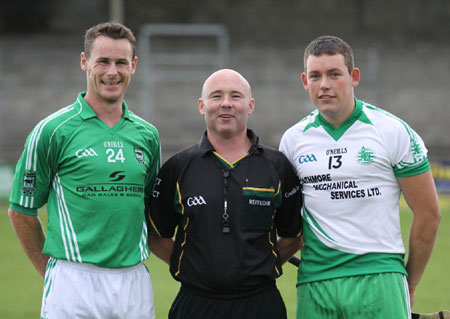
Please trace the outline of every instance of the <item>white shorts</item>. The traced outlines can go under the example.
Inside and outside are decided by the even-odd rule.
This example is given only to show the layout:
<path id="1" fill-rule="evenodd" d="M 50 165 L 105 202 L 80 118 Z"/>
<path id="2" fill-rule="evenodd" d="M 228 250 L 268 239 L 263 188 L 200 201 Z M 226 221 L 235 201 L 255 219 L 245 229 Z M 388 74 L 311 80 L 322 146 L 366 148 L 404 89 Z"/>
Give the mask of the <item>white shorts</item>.
<path id="1" fill-rule="evenodd" d="M 80 318 L 111 319 L 115 318 L 120 319 L 130 318 L 135 319 L 154 319 L 153 290 L 149 273 L 143 262 L 133 267 L 115 269 L 103 268 L 88 264 L 76 263 L 50 258 L 46 269 L 41 314 L 41 319 L 75 319 Z"/>

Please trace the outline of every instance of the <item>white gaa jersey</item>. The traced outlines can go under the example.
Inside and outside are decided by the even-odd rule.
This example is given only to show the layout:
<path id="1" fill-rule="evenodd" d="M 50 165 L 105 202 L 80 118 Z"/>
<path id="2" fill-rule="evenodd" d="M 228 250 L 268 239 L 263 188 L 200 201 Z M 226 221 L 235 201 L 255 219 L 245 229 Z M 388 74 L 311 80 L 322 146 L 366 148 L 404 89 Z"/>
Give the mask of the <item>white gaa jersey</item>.
<path id="1" fill-rule="evenodd" d="M 401 236 L 399 209 L 400 187 L 396 178 L 420 174 L 430 169 L 426 155 L 427 151 L 421 138 L 405 122 L 385 111 L 356 99 L 356 107 L 352 115 L 336 129 L 326 122 L 317 110 L 286 131 L 281 140 L 280 149 L 288 158 L 295 168 L 303 187 L 304 205 L 302 209 L 302 216 L 304 220 L 304 232 L 305 246 L 302 250 L 302 264 L 299 271 L 299 283 L 308 282 L 345 276 L 385 272 L 401 272 L 405 274 L 403 258 L 404 248 Z"/>

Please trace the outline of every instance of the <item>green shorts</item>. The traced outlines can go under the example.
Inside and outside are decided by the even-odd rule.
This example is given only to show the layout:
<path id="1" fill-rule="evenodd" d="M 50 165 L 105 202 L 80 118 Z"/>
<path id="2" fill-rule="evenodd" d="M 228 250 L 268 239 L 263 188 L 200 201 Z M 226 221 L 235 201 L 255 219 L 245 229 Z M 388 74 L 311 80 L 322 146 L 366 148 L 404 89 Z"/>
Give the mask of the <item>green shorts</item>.
<path id="1" fill-rule="evenodd" d="M 409 294 L 406 278 L 403 274 L 397 273 L 384 273 L 380 274 L 375 274 L 340 278 L 309 283 L 299 285 L 297 289 L 297 319 L 407 319 L 411 318 L 411 312 Z"/>

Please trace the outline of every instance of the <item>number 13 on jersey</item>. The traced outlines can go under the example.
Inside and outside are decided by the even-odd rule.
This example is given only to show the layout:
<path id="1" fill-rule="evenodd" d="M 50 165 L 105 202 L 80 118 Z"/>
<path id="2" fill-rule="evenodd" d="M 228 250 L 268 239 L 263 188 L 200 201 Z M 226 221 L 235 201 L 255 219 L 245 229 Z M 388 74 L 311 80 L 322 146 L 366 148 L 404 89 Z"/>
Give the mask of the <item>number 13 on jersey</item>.
<path id="1" fill-rule="evenodd" d="M 328 165 L 328 169 L 336 169 L 340 167 L 341 167 L 342 163 L 342 155 L 333 155 L 335 156 L 330 156 L 329 159 Z"/>

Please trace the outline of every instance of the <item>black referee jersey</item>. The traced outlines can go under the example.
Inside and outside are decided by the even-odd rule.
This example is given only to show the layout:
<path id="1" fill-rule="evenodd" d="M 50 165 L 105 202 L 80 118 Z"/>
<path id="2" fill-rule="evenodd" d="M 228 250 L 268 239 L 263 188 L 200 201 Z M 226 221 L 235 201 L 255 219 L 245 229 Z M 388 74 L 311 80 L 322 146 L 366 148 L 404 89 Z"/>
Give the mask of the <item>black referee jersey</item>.
<path id="1" fill-rule="evenodd" d="M 300 183 L 289 161 L 281 152 L 260 144 L 258 137 L 249 129 L 247 133 L 252 142 L 252 147 L 246 155 L 233 163 L 229 163 L 216 152 L 208 140 L 205 131 L 199 143 L 177 153 L 164 164 L 155 183 L 151 200 L 149 233 L 163 237 L 172 238 L 177 227 L 174 249 L 170 264 L 170 270 L 173 277 L 187 287 L 206 293 L 226 295 L 240 294 L 257 290 L 273 284 L 274 279 L 281 275 L 282 271 L 277 246 L 277 235 L 283 237 L 297 237 L 301 231 L 301 204 Z"/>

